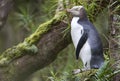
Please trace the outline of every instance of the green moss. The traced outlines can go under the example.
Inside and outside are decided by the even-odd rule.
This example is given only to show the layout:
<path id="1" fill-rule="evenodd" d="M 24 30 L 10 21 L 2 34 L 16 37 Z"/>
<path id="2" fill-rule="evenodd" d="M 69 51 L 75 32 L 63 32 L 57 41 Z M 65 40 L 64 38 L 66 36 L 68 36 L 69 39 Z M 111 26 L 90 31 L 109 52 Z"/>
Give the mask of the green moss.
<path id="1" fill-rule="evenodd" d="M 0 57 L 0 65 L 5 65 L 12 61 L 13 60 L 19 57 L 20 57 L 25 54 L 33 54 L 37 53 L 38 49 L 34 44 L 31 45 L 25 42 L 19 44 L 18 45 L 8 49 L 4 52 L 2 54 Z"/>
<path id="2" fill-rule="evenodd" d="M 75 80 L 77 79 L 79 81 L 79 80 L 82 81 L 89 81 L 90 77 L 96 73 L 97 71 L 97 69 L 90 69 L 92 70 L 88 70 L 80 73 L 73 76 Z"/>
<path id="3" fill-rule="evenodd" d="M 27 38 L 26 38 L 24 42 L 17 45 L 18 46 L 13 46 L 13 47 L 8 49 L 4 52 L 1 54 L 0 59 L 0 65 L 7 65 L 7 64 L 15 59 L 25 55 L 26 54 L 36 54 L 38 52 L 38 48 L 35 46 L 42 36 L 44 34 L 52 28 L 52 25 L 53 27 L 56 23 L 61 21 L 65 16 L 65 12 L 60 12 L 56 15 L 50 20 L 45 23 L 41 24 L 35 32 Z"/>
<path id="4" fill-rule="evenodd" d="M 35 32 L 29 37 L 24 40 L 30 44 L 36 44 L 42 36 L 44 34 L 51 29 L 52 26 L 54 26 L 54 24 L 61 21 L 65 16 L 65 12 L 60 12 L 58 13 L 50 20 L 45 23 L 41 24 Z"/>

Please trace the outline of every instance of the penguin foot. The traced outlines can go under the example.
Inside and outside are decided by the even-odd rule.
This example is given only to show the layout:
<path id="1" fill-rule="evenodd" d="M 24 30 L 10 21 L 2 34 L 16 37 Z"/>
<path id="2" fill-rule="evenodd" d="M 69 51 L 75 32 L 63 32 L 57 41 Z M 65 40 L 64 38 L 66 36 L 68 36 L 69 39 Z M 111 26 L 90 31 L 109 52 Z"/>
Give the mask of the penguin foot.
<path id="1" fill-rule="evenodd" d="M 83 70 L 79 69 L 74 69 L 72 72 L 74 75 L 79 73 Z"/>
<path id="2" fill-rule="evenodd" d="M 85 71 L 89 70 L 91 69 L 82 68 L 84 69 L 74 69 L 72 72 L 74 75 Z"/>

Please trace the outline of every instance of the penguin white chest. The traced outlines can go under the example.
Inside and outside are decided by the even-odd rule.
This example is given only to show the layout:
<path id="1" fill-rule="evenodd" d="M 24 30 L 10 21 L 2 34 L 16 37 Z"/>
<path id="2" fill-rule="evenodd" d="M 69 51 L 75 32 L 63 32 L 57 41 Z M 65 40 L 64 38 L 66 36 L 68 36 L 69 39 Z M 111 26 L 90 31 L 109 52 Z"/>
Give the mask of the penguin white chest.
<path id="1" fill-rule="evenodd" d="M 71 35 L 73 43 L 76 49 L 78 44 L 78 43 L 82 36 L 84 32 L 83 27 L 82 25 L 78 24 L 79 17 L 73 17 L 71 24 Z M 90 68 L 91 52 L 90 46 L 87 39 L 86 43 L 85 43 L 80 51 L 79 56 L 81 59 L 84 65 L 84 67 L 89 68 Z"/>
<path id="2" fill-rule="evenodd" d="M 77 23 L 79 19 L 79 17 L 73 17 L 71 24 L 71 35 L 73 43 L 76 49 L 79 39 L 81 38 L 82 34 L 84 31 L 83 32 L 83 27 L 79 24 Z"/>

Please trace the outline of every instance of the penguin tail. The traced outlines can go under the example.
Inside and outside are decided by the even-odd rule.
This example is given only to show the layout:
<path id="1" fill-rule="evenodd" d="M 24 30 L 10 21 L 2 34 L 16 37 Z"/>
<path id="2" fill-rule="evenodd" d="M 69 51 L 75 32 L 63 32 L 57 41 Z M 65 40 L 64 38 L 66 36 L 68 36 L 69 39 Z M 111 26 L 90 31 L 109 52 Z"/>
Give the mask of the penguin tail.
<path id="1" fill-rule="evenodd" d="M 99 60 L 96 62 L 92 62 L 90 65 L 91 69 L 98 69 L 104 64 L 104 60 Z"/>

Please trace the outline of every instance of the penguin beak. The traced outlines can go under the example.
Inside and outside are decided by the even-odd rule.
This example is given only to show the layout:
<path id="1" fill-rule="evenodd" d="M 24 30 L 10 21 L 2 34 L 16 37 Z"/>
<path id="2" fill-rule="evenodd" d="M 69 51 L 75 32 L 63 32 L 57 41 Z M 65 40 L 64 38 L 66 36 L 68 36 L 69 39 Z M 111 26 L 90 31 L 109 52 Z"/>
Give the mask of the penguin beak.
<path id="1" fill-rule="evenodd" d="M 67 9 L 67 12 L 71 12 L 71 9 Z"/>

